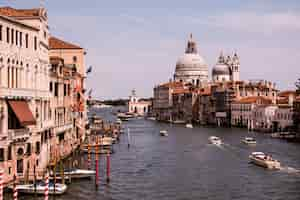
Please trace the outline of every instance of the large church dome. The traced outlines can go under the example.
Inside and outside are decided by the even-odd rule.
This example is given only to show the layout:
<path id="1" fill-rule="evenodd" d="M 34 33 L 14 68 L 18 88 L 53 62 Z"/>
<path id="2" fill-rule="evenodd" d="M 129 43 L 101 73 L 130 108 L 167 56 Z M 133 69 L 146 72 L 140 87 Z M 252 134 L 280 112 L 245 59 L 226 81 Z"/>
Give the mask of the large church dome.
<path id="1" fill-rule="evenodd" d="M 176 67 L 174 77 L 175 81 L 181 81 L 183 82 L 197 84 L 197 85 L 207 81 L 208 79 L 208 69 L 207 65 L 202 57 L 198 54 L 197 49 L 196 43 L 193 39 L 191 35 L 186 48 L 185 54 L 178 59 L 176 63 Z"/>

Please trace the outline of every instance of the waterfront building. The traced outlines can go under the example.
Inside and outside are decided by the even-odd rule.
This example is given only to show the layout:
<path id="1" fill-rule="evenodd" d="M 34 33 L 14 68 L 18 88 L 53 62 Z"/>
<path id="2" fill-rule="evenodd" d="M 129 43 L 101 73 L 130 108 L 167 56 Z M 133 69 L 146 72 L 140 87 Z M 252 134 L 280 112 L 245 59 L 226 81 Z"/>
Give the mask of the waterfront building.
<path id="1" fill-rule="evenodd" d="M 152 105 L 152 102 L 149 100 L 143 100 L 138 97 L 137 98 L 136 91 L 134 90 L 132 90 L 132 93 L 130 97 L 129 96 L 128 108 L 128 112 L 136 114 L 140 116 L 146 116 L 150 113 Z"/>
<path id="2" fill-rule="evenodd" d="M 75 124 L 73 123 L 72 108 L 72 96 L 74 89 L 74 76 L 73 66 L 68 66 L 64 64 L 64 60 L 59 57 L 50 57 L 51 68 L 50 71 L 50 77 L 49 90 L 52 94 L 53 98 L 52 98 L 50 103 L 51 111 L 50 115 L 54 123 L 53 131 L 54 139 L 51 143 L 51 163 L 53 163 L 55 159 L 62 158 L 68 155 L 78 146 L 79 142 L 79 137 L 76 133 Z"/>
<path id="3" fill-rule="evenodd" d="M 197 86 L 206 85 L 208 81 L 208 67 L 205 61 L 202 56 L 198 53 L 197 44 L 194 40 L 191 33 L 189 40 L 188 40 L 186 49 L 184 55 L 179 58 L 176 63 L 176 67 L 174 75 L 174 81 L 177 82 L 190 83 Z"/>
<path id="4" fill-rule="evenodd" d="M 7 184 L 12 181 L 13 175 L 17 175 L 17 179 L 33 180 L 34 168 L 36 172 L 36 177 L 41 177 L 48 163 L 50 156 L 50 150 L 51 129 L 53 125 L 50 115 L 50 103 L 51 95 L 48 89 L 49 83 L 49 64 L 48 47 L 49 30 L 46 10 L 42 8 L 32 9 L 16 9 L 8 7 L 2 7 L 0 10 L 0 117 L 0 167 L 5 170 L 4 175 L 4 183 Z"/>
<path id="5" fill-rule="evenodd" d="M 257 106 L 253 109 L 252 116 L 252 120 L 251 124 L 253 125 L 253 129 L 257 131 L 268 132 L 273 132 L 275 127 L 274 128 L 274 123 L 276 115 L 276 111 L 278 108 L 278 106 L 273 104 L 269 104 L 271 105 L 261 105 Z"/>
<path id="6" fill-rule="evenodd" d="M 231 106 L 231 125 L 234 126 L 241 127 L 245 127 L 249 129 L 253 129 L 253 122 L 252 117 L 254 110 L 255 107 L 261 105 L 268 105 L 272 104 L 272 100 L 265 97 L 259 96 L 255 96 L 251 97 L 245 97 L 238 100 L 233 101 L 232 105 Z"/>
<path id="7" fill-rule="evenodd" d="M 71 115 L 73 123 L 75 134 L 74 138 L 79 138 L 80 141 L 83 141 L 85 137 L 85 128 L 88 122 L 87 115 L 87 108 L 85 94 L 85 87 L 86 69 L 85 65 L 84 60 L 86 53 L 84 49 L 79 46 L 54 37 L 50 37 L 49 42 L 49 49 L 50 49 L 49 53 L 50 57 L 63 59 L 64 65 L 72 69 L 72 77 L 70 85 L 71 89 L 70 96 L 71 94 L 72 110 Z"/>
<path id="8" fill-rule="evenodd" d="M 198 120 L 201 125 L 203 125 L 216 124 L 215 111 L 215 107 L 213 99 L 211 95 L 211 87 L 209 86 L 200 89 L 198 100 L 199 114 Z"/>
<path id="9" fill-rule="evenodd" d="M 294 102 L 293 103 L 293 121 L 294 129 L 300 136 L 300 90 L 299 93 L 297 91 L 298 95 L 297 93 L 298 96 L 296 97 Z"/>
<path id="10" fill-rule="evenodd" d="M 171 119 L 172 113 L 172 109 L 173 103 L 172 94 L 174 90 L 179 88 L 183 88 L 185 87 L 183 82 L 173 82 L 171 79 L 169 82 L 162 84 L 159 85 L 154 87 L 153 109 L 153 114 L 156 118 L 157 120 L 164 121 L 169 121 L 173 119 Z"/>

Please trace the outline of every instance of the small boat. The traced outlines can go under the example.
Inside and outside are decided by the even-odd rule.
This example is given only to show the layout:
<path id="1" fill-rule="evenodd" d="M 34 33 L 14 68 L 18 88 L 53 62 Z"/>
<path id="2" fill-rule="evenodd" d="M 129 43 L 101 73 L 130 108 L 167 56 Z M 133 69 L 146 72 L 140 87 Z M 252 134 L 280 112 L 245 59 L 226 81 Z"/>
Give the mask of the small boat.
<path id="1" fill-rule="evenodd" d="M 93 154 L 113 154 L 114 152 L 115 151 L 111 148 L 102 148 L 98 149 L 97 153 L 94 148 L 90 150 L 90 153 Z M 83 148 L 82 150 L 84 153 L 88 153 L 88 149 L 87 148 Z"/>
<path id="2" fill-rule="evenodd" d="M 168 136 L 168 134 L 167 130 L 161 130 L 160 133 L 161 136 Z"/>
<path id="3" fill-rule="evenodd" d="M 19 193 L 27 194 L 31 194 L 44 195 L 46 186 L 47 185 L 43 182 L 40 182 L 36 183 L 36 187 L 34 184 L 22 184 L 16 185 L 16 188 Z M 65 193 L 67 189 L 67 185 L 66 184 L 56 183 L 54 188 L 54 183 L 50 182 L 48 187 L 49 195 L 61 195 Z M 13 189 L 13 185 L 8 188 Z"/>
<path id="4" fill-rule="evenodd" d="M 117 124 L 122 124 L 122 120 L 118 118 L 116 121 Z"/>
<path id="5" fill-rule="evenodd" d="M 154 117 L 148 117 L 147 119 L 149 120 L 156 121 L 156 118 Z"/>
<path id="6" fill-rule="evenodd" d="M 248 145 L 255 145 L 256 144 L 256 140 L 254 138 L 250 137 L 245 137 L 242 141 L 242 143 L 244 143 Z"/>
<path id="7" fill-rule="evenodd" d="M 211 144 L 217 145 L 221 145 L 222 143 L 221 139 L 219 137 L 215 136 L 211 136 L 210 138 L 209 136 L 209 140 Z"/>
<path id="8" fill-rule="evenodd" d="M 176 120 L 172 122 L 175 124 L 185 124 L 187 122 L 183 120 Z"/>
<path id="9" fill-rule="evenodd" d="M 186 128 L 193 128 L 193 125 L 189 123 L 187 125 L 186 123 Z"/>
<path id="10" fill-rule="evenodd" d="M 262 167 L 269 169 L 280 169 L 281 164 L 280 163 L 279 161 L 274 159 L 270 156 L 265 154 L 262 152 L 252 152 L 250 156 L 249 157 L 250 161 L 255 164 Z"/>
<path id="11" fill-rule="evenodd" d="M 64 173 L 65 176 L 71 177 L 71 179 L 77 179 L 90 178 L 94 176 L 96 172 L 93 170 L 77 169 L 73 169 L 69 170 L 65 170 Z M 59 176 L 59 173 L 58 174 Z"/>

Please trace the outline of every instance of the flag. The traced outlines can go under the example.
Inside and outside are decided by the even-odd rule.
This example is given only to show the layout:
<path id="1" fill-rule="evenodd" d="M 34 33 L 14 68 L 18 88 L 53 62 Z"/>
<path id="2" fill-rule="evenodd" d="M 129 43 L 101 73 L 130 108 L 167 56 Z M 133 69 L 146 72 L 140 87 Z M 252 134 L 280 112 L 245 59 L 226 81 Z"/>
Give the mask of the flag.
<path id="1" fill-rule="evenodd" d="M 92 66 L 89 66 L 89 67 L 86 72 L 87 74 L 91 72 L 92 72 Z"/>

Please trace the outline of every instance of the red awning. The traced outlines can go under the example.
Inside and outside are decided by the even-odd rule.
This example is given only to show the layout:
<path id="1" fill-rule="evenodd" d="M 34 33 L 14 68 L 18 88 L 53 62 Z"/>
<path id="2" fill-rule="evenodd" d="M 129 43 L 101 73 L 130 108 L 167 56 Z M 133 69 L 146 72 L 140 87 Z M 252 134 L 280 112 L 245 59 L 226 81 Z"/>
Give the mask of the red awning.
<path id="1" fill-rule="evenodd" d="M 36 124 L 36 120 L 35 120 L 33 115 L 26 101 L 8 100 L 8 102 L 13 111 L 19 120 L 22 126 L 34 125 Z"/>

